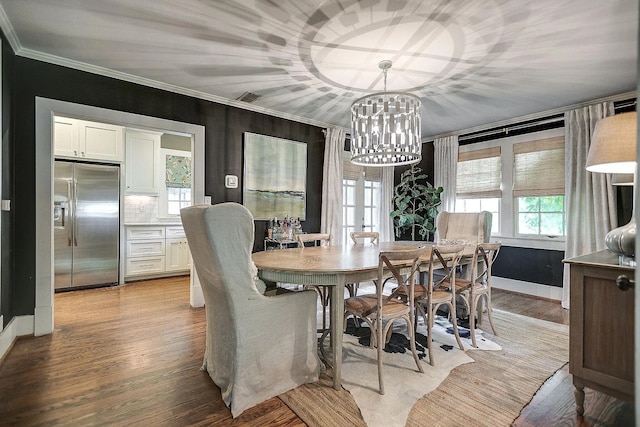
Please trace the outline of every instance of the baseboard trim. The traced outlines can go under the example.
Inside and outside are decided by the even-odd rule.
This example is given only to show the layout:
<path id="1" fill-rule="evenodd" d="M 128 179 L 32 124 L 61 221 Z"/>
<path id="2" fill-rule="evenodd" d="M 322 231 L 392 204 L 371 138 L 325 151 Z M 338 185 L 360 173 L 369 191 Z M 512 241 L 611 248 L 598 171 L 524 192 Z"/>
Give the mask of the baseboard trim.
<path id="1" fill-rule="evenodd" d="M 562 288 L 558 287 L 523 281 L 493 276 L 492 279 L 492 286 L 496 288 L 505 290 L 534 296 L 552 300 L 561 301 L 562 299 Z"/>
<path id="2" fill-rule="evenodd" d="M 25 315 L 23 316 L 15 316 L 0 333 L 0 363 L 2 362 L 12 347 L 17 337 L 34 334 L 34 315 Z"/>

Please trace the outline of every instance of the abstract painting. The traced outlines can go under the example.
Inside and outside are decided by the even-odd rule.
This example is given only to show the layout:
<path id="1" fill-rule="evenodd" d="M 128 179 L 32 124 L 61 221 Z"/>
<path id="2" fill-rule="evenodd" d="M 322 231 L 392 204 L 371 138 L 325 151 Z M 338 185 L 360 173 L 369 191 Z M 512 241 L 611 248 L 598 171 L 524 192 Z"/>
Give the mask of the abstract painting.
<path id="1" fill-rule="evenodd" d="M 245 132 L 244 137 L 244 168 L 243 191 L 243 205 L 251 211 L 255 219 L 270 219 L 275 217 L 282 218 L 286 216 L 305 220 L 306 200 L 306 179 L 307 147 L 305 143 Z"/>

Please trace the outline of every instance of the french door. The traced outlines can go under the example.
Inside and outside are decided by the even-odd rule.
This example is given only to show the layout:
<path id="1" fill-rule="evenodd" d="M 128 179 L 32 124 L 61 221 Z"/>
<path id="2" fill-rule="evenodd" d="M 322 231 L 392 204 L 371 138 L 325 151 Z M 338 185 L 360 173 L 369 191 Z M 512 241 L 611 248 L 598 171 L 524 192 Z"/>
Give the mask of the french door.
<path id="1" fill-rule="evenodd" d="M 353 165 L 345 161 L 343 184 L 343 228 L 342 243 L 347 245 L 350 241 L 350 233 L 354 231 L 378 231 L 379 214 L 378 209 L 380 202 L 381 184 L 379 168 L 365 168 Z"/>

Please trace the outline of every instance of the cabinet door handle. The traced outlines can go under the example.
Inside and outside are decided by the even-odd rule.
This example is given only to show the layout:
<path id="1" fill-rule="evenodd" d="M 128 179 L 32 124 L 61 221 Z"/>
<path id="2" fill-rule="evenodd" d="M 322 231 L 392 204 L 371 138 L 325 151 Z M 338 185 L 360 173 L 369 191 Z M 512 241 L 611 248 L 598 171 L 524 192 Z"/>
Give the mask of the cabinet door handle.
<path id="1" fill-rule="evenodd" d="M 616 280 L 616 284 L 619 289 L 623 291 L 626 291 L 630 289 L 634 289 L 635 287 L 635 280 L 630 279 L 625 275 L 619 275 Z"/>

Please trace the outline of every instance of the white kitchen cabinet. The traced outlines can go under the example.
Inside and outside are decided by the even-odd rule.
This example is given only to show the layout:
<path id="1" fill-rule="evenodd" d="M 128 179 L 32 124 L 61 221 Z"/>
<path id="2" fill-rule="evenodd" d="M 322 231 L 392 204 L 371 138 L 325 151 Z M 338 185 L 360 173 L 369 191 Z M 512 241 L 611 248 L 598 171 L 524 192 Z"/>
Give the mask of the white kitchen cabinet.
<path id="1" fill-rule="evenodd" d="M 126 177 L 126 194 L 138 194 L 157 195 L 159 187 L 159 170 L 162 166 L 159 157 L 161 133 L 147 132 L 127 129 L 125 135 L 126 157 L 125 163 Z"/>
<path id="2" fill-rule="evenodd" d="M 153 256 L 165 256 L 165 239 L 154 239 L 152 240 L 127 240 L 127 257 Z"/>
<path id="3" fill-rule="evenodd" d="M 191 266 L 191 256 L 186 238 L 176 238 L 172 239 L 166 239 L 166 253 L 165 255 L 166 263 L 165 267 L 167 271 L 174 271 L 189 270 Z"/>
<path id="4" fill-rule="evenodd" d="M 160 277 L 188 273 L 191 268 L 191 256 L 182 225 L 165 226 L 159 225 L 136 225 L 126 227 L 126 250 L 125 279 Z"/>
<path id="5" fill-rule="evenodd" d="M 165 272 L 165 256 L 159 256 L 157 257 L 126 258 L 126 266 L 127 276 L 144 276 L 161 274 Z"/>
<path id="6" fill-rule="evenodd" d="M 60 117 L 56 117 L 54 123 L 54 152 L 56 157 L 90 160 L 105 161 L 117 163 L 122 162 L 124 157 L 124 148 L 123 127 L 107 124 Z"/>

